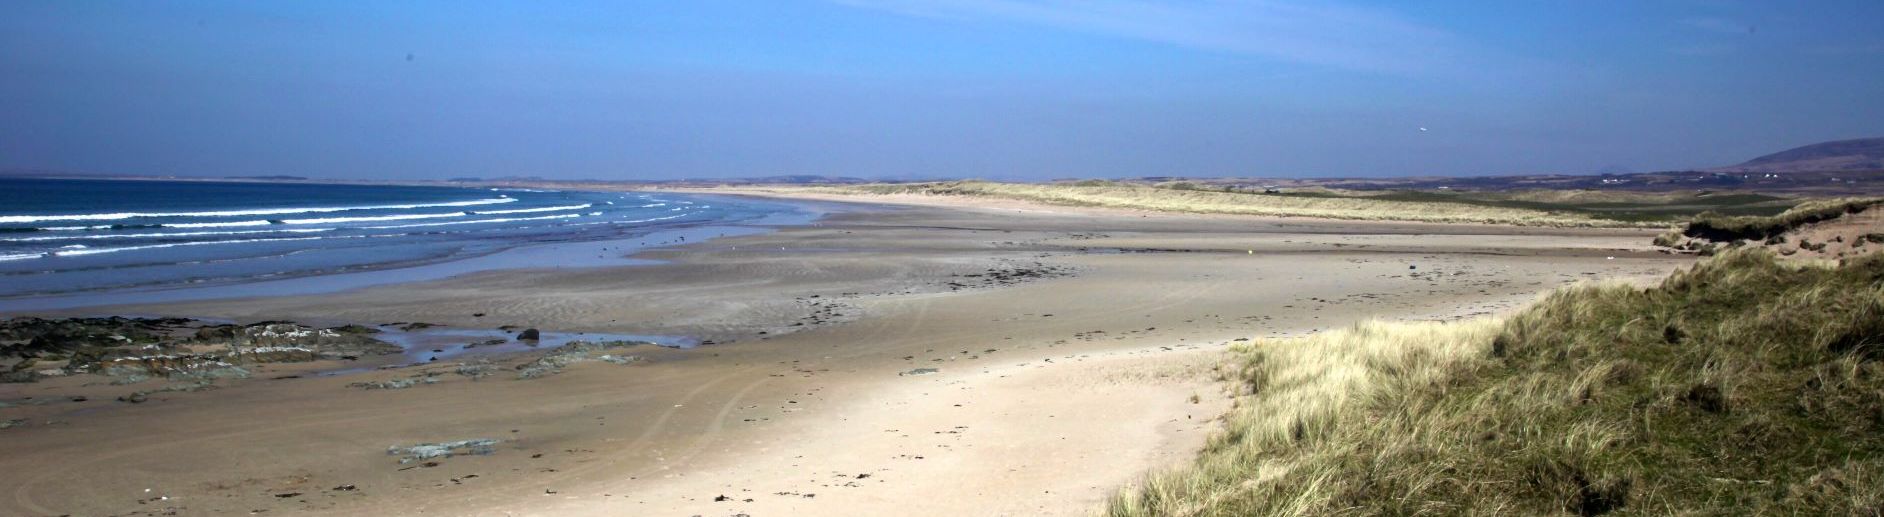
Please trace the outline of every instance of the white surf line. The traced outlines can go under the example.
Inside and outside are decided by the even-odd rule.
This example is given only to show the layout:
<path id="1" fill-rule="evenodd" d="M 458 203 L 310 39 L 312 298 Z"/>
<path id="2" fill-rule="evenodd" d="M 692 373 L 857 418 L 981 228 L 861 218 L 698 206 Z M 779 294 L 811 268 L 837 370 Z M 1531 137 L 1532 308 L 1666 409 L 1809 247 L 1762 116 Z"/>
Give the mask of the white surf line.
<path id="1" fill-rule="evenodd" d="M 177 217 L 219 217 L 334 212 L 360 210 L 388 210 L 441 207 L 473 206 L 515 202 L 516 198 L 504 197 L 465 201 L 436 203 L 339 207 L 319 207 L 283 208 L 197 212 L 156 212 L 146 213 L 138 212 L 56 215 L 58 214 L 0 216 L 0 223 L 28 223 L 44 221 L 81 220 L 112 220 L 138 218 Z"/>
<path id="2" fill-rule="evenodd" d="M 229 227 L 262 226 L 270 225 L 275 223 L 265 220 L 253 220 L 251 221 L 225 222 L 217 223 L 178 223 L 159 225 L 160 227 L 181 228 L 206 228 Z"/>
<path id="3" fill-rule="evenodd" d="M 281 224 L 295 225 L 316 224 L 338 224 L 356 222 L 370 222 L 404 220 L 461 217 L 468 216 L 471 212 L 452 212 L 448 213 L 416 214 L 401 214 L 381 216 L 350 217 L 309 219 L 289 219 L 281 220 Z"/>
<path id="4" fill-rule="evenodd" d="M 452 212 L 448 213 L 420 214 L 404 214 L 380 216 L 305 219 L 261 220 L 209 223 L 173 223 L 161 225 L 164 227 L 181 228 L 249 227 L 254 226 L 283 225 L 336 224 L 356 222 L 368 222 L 457 217 L 468 216 L 470 212 Z"/>
<path id="5" fill-rule="evenodd" d="M 547 212 L 585 209 L 594 206 L 593 204 L 582 204 L 580 205 L 574 205 L 519 209 L 487 211 L 472 211 L 471 213 L 477 215 L 494 215 Z"/>
<path id="6" fill-rule="evenodd" d="M 508 222 L 542 220 L 575 218 L 584 216 L 580 214 L 565 214 L 559 215 L 518 218 L 502 218 L 430 223 L 407 224 L 403 225 L 371 226 L 361 227 L 363 229 L 391 229 L 453 225 L 487 223 Z"/>
<path id="7" fill-rule="evenodd" d="M 202 241 L 108 248 L 94 248 L 57 251 L 46 254 L 52 256 L 78 256 L 111 253 L 129 251 L 187 246 L 268 242 L 300 241 L 324 239 L 326 237 L 297 237 L 295 238 L 258 239 L 212 241 Z"/>
<path id="8" fill-rule="evenodd" d="M 17 242 L 31 242 L 86 239 L 119 239 L 181 237 L 216 235 L 268 234 L 279 233 L 308 233 L 332 231 L 337 228 L 316 228 L 314 229 L 292 229 L 270 230 L 186 232 L 164 233 L 127 234 L 105 234 L 10 238 L 0 238 L 0 241 Z"/>
<path id="9" fill-rule="evenodd" d="M 570 226 L 606 224 L 624 224 L 659 221 L 673 219 L 686 216 L 690 214 L 680 214 L 670 216 L 636 220 L 618 221 L 603 221 L 584 223 L 577 223 Z"/>

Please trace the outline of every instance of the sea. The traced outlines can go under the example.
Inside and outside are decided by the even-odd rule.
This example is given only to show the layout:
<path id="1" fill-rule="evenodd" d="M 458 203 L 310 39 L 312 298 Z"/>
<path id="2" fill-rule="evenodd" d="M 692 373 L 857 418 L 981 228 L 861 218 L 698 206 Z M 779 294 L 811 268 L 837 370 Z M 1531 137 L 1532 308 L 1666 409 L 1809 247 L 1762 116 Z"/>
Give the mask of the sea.
<path id="1" fill-rule="evenodd" d="M 303 291 L 310 285 L 351 285 L 318 279 L 362 272 L 407 269 L 436 264 L 461 264 L 434 270 L 455 274 L 490 268 L 598 265 L 589 255 L 611 260 L 629 249 L 605 244 L 659 236 L 674 242 L 685 239 L 685 228 L 717 228 L 763 221 L 807 220 L 802 206 L 732 197 L 642 192 L 595 192 L 540 189 L 242 182 L 0 178 L 0 311 L 83 305 L 87 293 L 151 292 L 187 288 L 195 295 L 99 298 L 99 302 L 205 298 L 218 296 L 218 287 L 300 277 Z M 557 252 L 521 253 L 517 249 L 556 243 L 604 243 Z M 400 277 L 382 274 L 364 285 Z M 230 294 L 255 294 L 237 289 L 221 289 Z"/>

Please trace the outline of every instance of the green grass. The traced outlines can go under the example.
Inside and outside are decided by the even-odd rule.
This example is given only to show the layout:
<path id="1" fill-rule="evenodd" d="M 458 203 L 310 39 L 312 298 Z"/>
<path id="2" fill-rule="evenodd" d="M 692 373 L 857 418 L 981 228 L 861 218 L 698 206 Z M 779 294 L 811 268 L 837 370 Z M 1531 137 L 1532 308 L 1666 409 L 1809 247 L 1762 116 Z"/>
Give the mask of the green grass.
<path id="1" fill-rule="evenodd" d="M 1191 467 L 1153 477 L 1113 499 L 1105 513 L 1115 516 L 1167 515 L 1480 514 L 1880 515 L 1884 504 L 1884 257 L 1872 255 L 1842 264 L 1783 262 L 1764 250 L 1734 250 L 1672 276 L 1653 288 L 1598 283 L 1559 290 L 1509 318 L 1450 323 L 1368 324 L 1302 339 L 1262 341 L 1236 349 L 1239 368 L 1230 374 L 1244 388 L 1223 432 L 1214 438 Z"/>
<path id="2" fill-rule="evenodd" d="M 1683 235 L 1719 242 L 1739 240 L 1763 240 L 1781 235 L 1789 231 L 1806 225 L 1839 218 L 1847 214 L 1860 213 L 1884 203 L 1884 198 L 1852 198 L 1816 201 L 1804 203 L 1776 215 L 1762 216 L 1733 215 L 1712 212 L 1699 215 L 1683 229 Z"/>
<path id="3" fill-rule="evenodd" d="M 1729 215 L 1757 216 L 1776 215 L 1797 204 L 1796 200 L 1759 194 L 1677 193 L 1645 193 L 1578 190 L 1529 190 L 1509 192 L 1481 191 L 1432 191 L 1410 190 L 1367 191 L 1316 189 L 1290 189 L 1277 194 L 1246 193 L 1254 195 L 1287 196 L 1334 199 L 1348 198 L 1425 203 L 1449 203 L 1463 205 L 1580 214 L 1595 218 L 1632 222 L 1678 222 L 1706 212 Z"/>

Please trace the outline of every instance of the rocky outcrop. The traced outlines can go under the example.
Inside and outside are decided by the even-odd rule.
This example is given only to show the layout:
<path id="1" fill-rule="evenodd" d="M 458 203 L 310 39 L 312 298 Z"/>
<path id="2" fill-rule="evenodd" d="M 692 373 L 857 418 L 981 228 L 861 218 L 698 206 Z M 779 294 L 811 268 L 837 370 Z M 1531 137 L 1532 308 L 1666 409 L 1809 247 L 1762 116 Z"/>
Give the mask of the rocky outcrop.
<path id="1" fill-rule="evenodd" d="M 77 318 L 53 320 L 37 318 L 17 318 L 0 322 L 0 358 L 58 357 L 86 347 L 111 348 L 155 343 L 164 339 L 175 329 L 189 324 L 191 320 L 174 318 L 111 318 Z"/>
<path id="2" fill-rule="evenodd" d="M 627 365 L 643 360 L 638 356 L 627 356 L 605 355 L 598 357 L 591 357 L 594 352 L 600 352 L 612 349 L 640 345 L 656 345 L 653 343 L 634 341 L 589 342 L 584 341 L 573 341 L 550 351 L 536 360 L 516 366 L 519 379 L 534 379 L 559 373 L 566 367 L 576 363 L 593 360 L 601 360 L 614 364 Z"/>
<path id="3" fill-rule="evenodd" d="M 248 377 L 244 364 L 316 361 L 326 359 L 355 359 L 366 356 L 400 353 L 400 347 L 371 337 L 377 330 L 356 326 L 322 329 L 284 322 L 267 322 L 248 325 L 204 325 L 194 320 L 175 318 L 150 319 L 113 317 L 52 320 L 22 317 L 0 323 L 0 382 L 30 382 L 46 375 L 47 371 L 29 369 L 46 362 L 60 363 L 52 372 L 59 374 L 98 373 L 114 377 L 114 383 L 134 383 L 150 377 L 205 379 Z"/>

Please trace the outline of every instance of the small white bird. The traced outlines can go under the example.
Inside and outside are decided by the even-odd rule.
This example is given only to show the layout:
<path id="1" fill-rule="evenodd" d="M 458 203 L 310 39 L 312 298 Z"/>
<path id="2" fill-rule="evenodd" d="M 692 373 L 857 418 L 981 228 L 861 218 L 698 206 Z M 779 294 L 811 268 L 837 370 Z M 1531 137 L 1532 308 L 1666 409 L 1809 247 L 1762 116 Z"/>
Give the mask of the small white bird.
<path id="1" fill-rule="evenodd" d="M 1417 129 L 1421 132 L 1427 132 L 1428 130 L 1428 128 L 1424 127 L 1420 127 Z"/>

